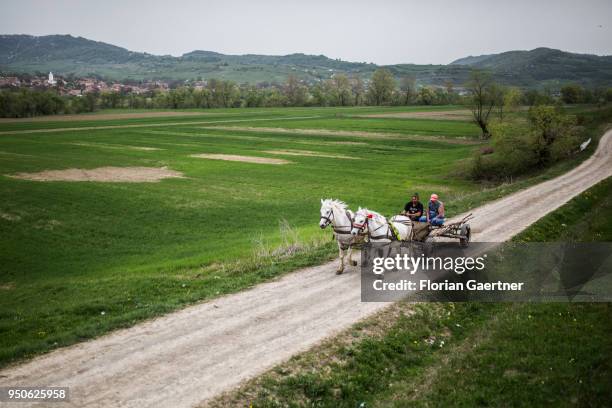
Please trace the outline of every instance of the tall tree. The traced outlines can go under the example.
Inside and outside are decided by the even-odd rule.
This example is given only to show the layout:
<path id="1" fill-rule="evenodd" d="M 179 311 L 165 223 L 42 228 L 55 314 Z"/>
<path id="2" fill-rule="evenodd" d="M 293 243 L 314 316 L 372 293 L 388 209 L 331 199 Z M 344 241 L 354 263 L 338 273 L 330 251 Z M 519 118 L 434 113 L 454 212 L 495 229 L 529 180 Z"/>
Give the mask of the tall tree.
<path id="1" fill-rule="evenodd" d="M 572 84 L 561 87 L 561 97 L 564 103 L 569 104 L 575 104 L 580 102 L 584 94 L 583 88 L 579 85 L 575 84 Z"/>
<path id="2" fill-rule="evenodd" d="M 354 96 L 354 105 L 358 106 L 364 103 L 363 98 L 364 100 L 364 85 L 362 80 L 359 75 L 353 75 L 350 81 L 351 83 L 351 89 Z"/>
<path id="3" fill-rule="evenodd" d="M 489 117 L 496 103 L 496 88 L 489 73 L 475 69 L 471 74 L 471 78 L 467 87 L 471 93 L 471 97 L 469 102 L 473 117 L 474 122 L 479 126 L 482 132 L 482 138 L 486 139 L 490 137 L 490 133 L 488 127 L 489 121 Z"/>
<path id="4" fill-rule="evenodd" d="M 400 89 L 402 93 L 403 98 L 403 104 L 408 105 L 412 103 L 415 97 L 416 93 L 416 78 L 413 76 L 405 76 L 401 78 Z"/>
<path id="5" fill-rule="evenodd" d="M 538 105 L 529 109 L 528 120 L 534 142 L 534 149 L 537 159 L 538 165 L 544 165 L 557 160 L 562 156 L 566 155 L 575 150 L 578 144 L 576 122 L 576 117 L 564 114 L 557 106 Z"/>
<path id="6" fill-rule="evenodd" d="M 334 75 L 333 84 L 335 91 L 337 97 L 338 105 L 343 106 L 347 106 L 351 104 L 352 94 L 352 90 L 348 78 L 343 74 Z"/>
<path id="7" fill-rule="evenodd" d="M 368 96 L 372 104 L 377 105 L 383 105 L 388 104 L 391 102 L 394 90 L 396 85 L 395 80 L 391 72 L 383 68 L 379 68 L 373 73 L 368 89 Z"/>
<path id="8" fill-rule="evenodd" d="M 429 87 L 428 86 L 424 86 L 419 89 L 418 96 L 419 102 L 424 105 L 432 105 L 434 101 L 434 94 L 433 90 Z"/>
<path id="9" fill-rule="evenodd" d="M 299 82 L 298 78 L 294 75 L 289 75 L 286 82 L 284 90 L 288 105 L 293 106 L 304 106 L 306 99 L 306 90 L 304 86 Z"/>
<path id="10" fill-rule="evenodd" d="M 520 106 L 523 95 L 520 89 L 515 87 L 511 87 L 506 90 L 503 98 L 503 102 L 504 108 L 506 112 L 516 112 Z"/>

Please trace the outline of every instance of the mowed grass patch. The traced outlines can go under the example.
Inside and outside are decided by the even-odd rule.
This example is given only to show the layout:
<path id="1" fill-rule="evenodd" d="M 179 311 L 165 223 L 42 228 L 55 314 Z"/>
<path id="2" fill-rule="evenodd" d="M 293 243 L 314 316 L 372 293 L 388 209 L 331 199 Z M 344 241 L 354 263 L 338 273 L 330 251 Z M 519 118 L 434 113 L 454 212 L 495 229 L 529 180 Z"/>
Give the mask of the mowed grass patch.
<path id="1" fill-rule="evenodd" d="M 140 167 L 101 167 L 92 169 L 78 169 L 50 170 L 32 173 L 19 173 L 9 176 L 18 179 L 45 182 L 61 181 L 78 182 L 88 181 L 93 182 L 139 183 L 146 182 L 155 182 L 167 178 L 182 178 L 182 173 L 162 168 Z"/>
<path id="2" fill-rule="evenodd" d="M 236 126 L 227 126 L 217 125 L 215 126 L 202 126 L 202 129 L 211 130 L 220 130 L 238 132 L 275 133 L 290 134 L 307 135 L 314 138 L 318 137 L 322 138 L 345 137 L 357 138 L 369 140 L 384 139 L 396 139 L 435 142 L 440 140 L 446 143 L 461 144 L 482 144 L 482 141 L 464 137 L 449 137 L 437 135 L 401 134 L 403 133 L 347 130 L 334 130 L 327 128 L 310 129 L 306 128 L 298 128 L 268 127 L 262 126 L 258 127 Z M 246 139 L 249 136 L 242 136 Z M 333 126 L 335 124 L 331 123 L 329 125 Z"/>
<path id="3" fill-rule="evenodd" d="M 84 114 L 76 121 L 65 120 L 65 116 L 39 117 L 32 121 L 0 121 L 0 132 L 33 130 L 38 129 L 53 129 L 81 127 L 121 126 L 130 125 L 151 125 L 156 127 L 163 123 L 169 126 L 178 126 L 182 123 L 201 122 L 230 122 L 234 120 L 240 122 L 247 120 L 262 121 L 273 119 L 287 120 L 293 117 L 309 117 L 314 116 L 335 118 L 340 115 L 344 116 L 358 114 L 425 111 L 447 109 L 448 107 L 438 106 L 434 107 L 339 107 L 321 108 L 317 107 L 303 108 L 254 108 L 194 109 L 185 109 L 173 111 L 178 113 L 183 112 L 188 113 L 182 117 L 164 117 L 154 116 L 130 118 L 124 118 L 119 115 L 126 113 L 147 113 L 151 110 L 141 110 L 106 109 L 93 115 L 111 115 L 114 119 L 99 120 L 95 118 L 87 120 L 88 114 Z M 197 117 L 198 113 L 202 113 L 201 117 Z"/>
<path id="4" fill-rule="evenodd" d="M 323 132 L 327 130 L 386 133 L 390 134 L 423 135 L 450 137 L 477 138 L 478 134 L 478 129 L 473 123 L 457 121 L 386 118 L 375 118 L 359 116 L 340 116 L 336 117 L 323 117 L 304 120 L 298 119 L 287 121 L 262 121 L 250 123 L 249 126 L 260 127 L 275 127 L 285 129 L 319 129 Z M 232 124 L 219 124 L 219 126 L 232 126 Z"/>
<path id="5" fill-rule="evenodd" d="M 451 120 L 465 121 L 469 121 L 473 119 L 472 111 L 465 109 L 452 109 L 454 110 L 436 111 L 426 111 L 404 112 L 374 114 L 364 115 L 367 117 L 371 117 L 388 118 L 392 117 L 396 118 L 417 119 Z"/>
<path id="6" fill-rule="evenodd" d="M 263 157 L 255 156 L 234 155 L 226 154 L 196 154 L 190 156 L 193 157 L 214 160 L 218 160 L 239 162 L 246 163 L 267 164 L 280 165 L 287 164 L 291 164 L 291 162 L 283 159 L 279 159 Z"/>

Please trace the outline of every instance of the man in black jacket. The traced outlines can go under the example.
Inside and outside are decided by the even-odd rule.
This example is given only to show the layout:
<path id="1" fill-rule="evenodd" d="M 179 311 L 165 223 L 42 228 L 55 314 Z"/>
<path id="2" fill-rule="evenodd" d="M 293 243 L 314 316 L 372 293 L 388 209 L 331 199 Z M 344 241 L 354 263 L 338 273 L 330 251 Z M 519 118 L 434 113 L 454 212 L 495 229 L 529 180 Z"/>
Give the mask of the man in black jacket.
<path id="1" fill-rule="evenodd" d="M 411 201 L 405 204 L 404 210 L 401 214 L 409 217 L 413 221 L 418 221 L 420 217 L 424 214 L 424 208 L 422 204 L 419 200 L 419 196 L 416 192 L 412 197 Z"/>

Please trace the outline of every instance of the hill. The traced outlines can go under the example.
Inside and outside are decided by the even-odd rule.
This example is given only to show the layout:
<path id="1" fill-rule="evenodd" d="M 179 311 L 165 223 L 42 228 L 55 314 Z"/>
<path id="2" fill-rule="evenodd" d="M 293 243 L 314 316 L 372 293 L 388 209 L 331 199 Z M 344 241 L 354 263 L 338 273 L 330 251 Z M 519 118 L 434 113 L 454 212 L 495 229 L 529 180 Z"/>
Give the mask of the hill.
<path id="1" fill-rule="evenodd" d="M 0 35 L 0 72 L 32 73 L 54 71 L 61 75 L 98 76 L 114 79 L 154 79 L 177 80 L 218 78 L 244 83 L 284 82 L 288 75 L 292 74 L 310 83 L 321 81 L 339 72 L 368 79 L 378 66 L 372 63 L 343 61 L 320 55 L 309 55 L 298 53 L 280 56 L 250 54 L 244 55 L 227 55 L 211 51 L 195 50 L 179 57 L 154 55 L 141 52 L 135 52 L 109 44 L 69 35 L 53 35 L 36 37 L 27 35 Z M 503 83 L 525 87 L 546 85 L 556 87 L 564 83 L 575 82 L 591 86 L 612 86 L 612 56 L 601 56 L 576 54 L 545 48 L 539 48 L 531 51 L 512 51 L 499 54 L 466 57 L 455 61 L 448 65 L 433 65 L 399 64 L 386 66 L 396 77 L 413 76 L 419 84 L 444 85 L 448 80 L 459 86 L 468 79 L 470 70 L 474 68 L 491 70 L 497 80 Z"/>
<path id="2" fill-rule="evenodd" d="M 587 85 L 609 84 L 612 77 L 612 56 L 599 56 L 595 55 L 571 53 L 549 48 L 537 48 L 530 51 L 511 51 L 498 54 L 471 56 L 459 59 L 451 63 L 452 65 L 492 70 L 498 78 L 504 82 L 526 85 L 536 82 L 546 82 L 552 86 L 567 82 L 577 82 Z"/>

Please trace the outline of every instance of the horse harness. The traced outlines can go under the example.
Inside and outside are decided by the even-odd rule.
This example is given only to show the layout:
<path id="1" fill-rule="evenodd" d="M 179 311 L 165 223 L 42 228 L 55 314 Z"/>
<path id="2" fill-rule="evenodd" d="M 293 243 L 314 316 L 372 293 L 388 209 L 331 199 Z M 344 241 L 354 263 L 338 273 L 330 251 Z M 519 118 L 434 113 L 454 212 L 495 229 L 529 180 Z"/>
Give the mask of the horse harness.
<path id="1" fill-rule="evenodd" d="M 345 214 L 350 221 L 352 225 L 344 226 L 335 226 L 332 222 L 333 216 L 334 213 L 332 209 L 330 209 L 328 215 L 324 217 L 325 216 L 321 216 L 320 219 L 323 219 L 327 221 L 328 225 L 332 224 L 333 232 L 339 235 L 347 235 L 351 234 L 351 231 L 353 227 L 353 223 L 352 219 L 348 210 L 345 210 Z M 338 228 L 347 228 L 348 226 L 349 230 L 347 231 L 343 231 Z"/>
<path id="2" fill-rule="evenodd" d="M 381 228 L 385 226 L 385 224 L 380 225 L 380 226 L 373 230 L 371 230 L 369 226 L 369 221 L 370 219 L 367 215 L 364 224 L 355 224 L 355 228 L 356 226 L 361 233 L 364 230 L 366 225 L 367 225 L 369 233 L 369 239 L 372 240 L 388 239 L 393 240 L 401 241 L 399 235 L 393 226 L 386 219 L 386 224 L 388 227 L 387 233 L 378 235 L 372 235 Z"/>

